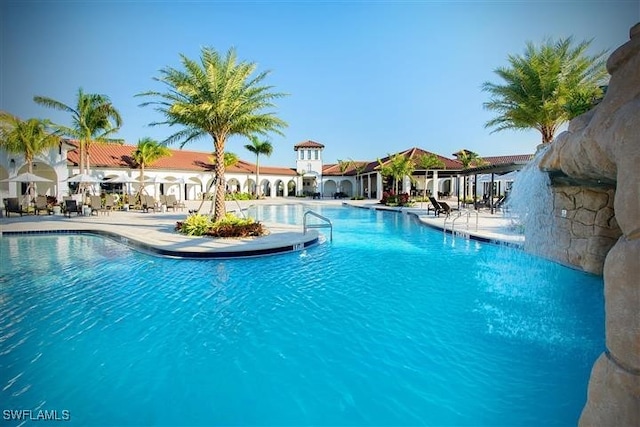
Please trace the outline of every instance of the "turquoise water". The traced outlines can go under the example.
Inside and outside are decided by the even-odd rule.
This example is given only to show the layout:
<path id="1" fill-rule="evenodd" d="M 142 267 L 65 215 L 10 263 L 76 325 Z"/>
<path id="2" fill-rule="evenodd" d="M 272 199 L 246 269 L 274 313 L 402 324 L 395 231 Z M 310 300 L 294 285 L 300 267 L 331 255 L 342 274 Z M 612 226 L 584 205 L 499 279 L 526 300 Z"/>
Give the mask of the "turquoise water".
<path id="1" fill-rule="evenodd" d="M 604 347 L 603 285 L 601 278 L 583 274 L 505 247 L 443 237 L 442 233 L 417 224 L 412 216 L 351 208 L 316 208 L 334 222 L 334 240 L 301 252 L 242 260 L 187 260 L 165 259 L 136 252 L 114 241 L 92 236 L 1 237 L 0 304 L 0 409 L 68 410 L 73 425 L 504 425 L 512 426 L 575 425 L 585 400 L 590 367 Z M 284 218 L 289 223 L 301 223 L 301 207 L 279 208 L 263 207 L 251 213 L 262 219 Z"/>

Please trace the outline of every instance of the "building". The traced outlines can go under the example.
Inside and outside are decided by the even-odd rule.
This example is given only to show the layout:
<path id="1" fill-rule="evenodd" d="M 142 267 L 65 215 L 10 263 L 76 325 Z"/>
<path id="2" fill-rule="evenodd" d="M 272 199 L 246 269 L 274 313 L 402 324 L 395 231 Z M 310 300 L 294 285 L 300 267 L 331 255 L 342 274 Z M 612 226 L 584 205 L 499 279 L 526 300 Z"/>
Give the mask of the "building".
<path id="1" fill-rule="evenodd" d="M 185 150 L 171 150 L 171 155 L 146 166 L 142 177 L 132 156 L 137 146 L 128 144 L 91 144 L 89 154 L 91 175 L 96 182 L 82 184 L 66 181 L 79 173 L 79 154 L 76 141 L 63 139 L 57 148 L 37 156 L 33 163 L 33 173 L 50 181 L 34 183 L 37 193 L 59 198 L 77 192 L 82 185 L 94 192 L 122 192 L 133 194 L 141 187 L 150 195 L 173 194 L 180 200 L 199 200 L 211 190 L 214 179 L 214 160 L 211 153 Z M 267 197 L 313 196 L 318 197 L 347 197 L 358 196 L 374 199 L 380 198 L 383 192 L 394 188 L 392 180 L 380 173 L 381 167 L 392 161 L 389 156 L 374 160 L 324 164 L 323 156 L 324 144 L 309 140 L 294 145 L 296 160 L 295 168 L 266 166 L 260 166 L 260 182 L 256 182 L 256 165 L 242 160 L 226 169 L 226 191 L 256 194 L 259 185 L 261 194 Z M 416 168 L 411 177 L 405 177 L 396 185 L 400 192 L 406 192 L 416 196 L 424 193 L 442 196 L 480 193 L 486 192 L 486 184 L 482 189 L 468 186 L 478 181 L 477 175 L 490 173 L 494 167 L 497 173 L 520 169 L 533 155 L 485 157 L 484 169 L 473 170 L 464 168 L 462 162 L 414 147 L 397 153 L 413 161 L 424 155 L 436 156 L 444 167 L 427 170 Z M 23 156 L 0 150 L 0 198 L 20 196 L 26 192 L 27 183 L 6 181 L 28 170 Z M 475 172 L 474 179 L 469 179 L 470 172 Z"/>

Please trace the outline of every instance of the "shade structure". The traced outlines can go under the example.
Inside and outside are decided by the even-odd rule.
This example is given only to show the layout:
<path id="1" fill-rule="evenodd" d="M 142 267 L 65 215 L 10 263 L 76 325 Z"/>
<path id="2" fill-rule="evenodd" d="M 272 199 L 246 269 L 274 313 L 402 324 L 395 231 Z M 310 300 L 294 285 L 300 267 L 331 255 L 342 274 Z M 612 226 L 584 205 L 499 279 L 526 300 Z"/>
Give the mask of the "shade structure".
<path id="1" fill-rule="evenodd" d="M 76 175 L 71 177 L 66 180 L 67 182 L 84 183 L 97 183 L 102 181 L 98 178 L 91 175 L 85 174 L 78 174 Z"/>
<path id="2" fill-rule="evenodd" d="M 43 177 L 27 172 L 20 174 L 10 178 L 2 180 L 0 182 L 23 182 L 27 183 L 40 182 L 54 182 L 51 180 Z"/>
<path id="3" fill-rule="evenodd" d="M 111 178 L 104 181 L 106 183 L 130 183 L 139 182 L 139 180 L 135 178 L 134 178 L 123 174 L 116 177 Z"/>
<path id="4" fill-rule="evenodd" d="M 51 180 L 34 174 L 32 173 L 26 172 L 10 178 L 5 179 L 0 182 L 14 182 L 29 183 L 24 194 L 24 203 L 30 203 L 31 190 L 35 191 L 35 187 L 32 183 L 41 182 L 54 182 Z"/>

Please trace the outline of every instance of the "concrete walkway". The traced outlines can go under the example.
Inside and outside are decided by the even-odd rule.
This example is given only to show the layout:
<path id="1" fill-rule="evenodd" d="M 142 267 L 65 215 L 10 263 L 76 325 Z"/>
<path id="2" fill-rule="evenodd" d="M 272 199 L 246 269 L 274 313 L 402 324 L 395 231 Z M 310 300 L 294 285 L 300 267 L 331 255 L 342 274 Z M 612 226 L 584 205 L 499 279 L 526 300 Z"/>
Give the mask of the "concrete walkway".
<path id="1" fill-rule="evenodd" d="M 21 217 L 15 214 L 0 219 L 0 231 L 3 235 L 43 233 L 87 233 L 107 236 L 140 250 L 165 256 L 199 258 L 229 258 L 259 256 L 301 250 L 319 242 L 319 233 L 315 230 L 310 230 L 305 234 L 300 226 L 264 222 L 271 234 L 259 238 L 219 239 L 183 235 L 175 231 L 176 222 L 184 220 L 188 214 L 188 210 L 197 208 L 201 202 L 187 202 L 185 211 L 169 212 L 113 211 L 107 214 L 80 216 L 73 214 L 70 218 L 60 215 L 26 215 Z M 260 201 L 226 203 L 229 211 L 239 210 L 248 206 L 268 202 Z M 209 205 L 205 204 L 201 212 L 209 212 Z"/>
<path id="2" fill-rule="evenodd" d="M 190 201 L 183 212 L 144 213 L 139 211 L 117 211 L 98 215 L 65 217 L 61 215 L 26 215 L 22 217 L 15 215 L 0 218 L 0 233 L 7 235 L 30 233 L 90 233 L 106 236 L 129 245 L 137 249 L 165 256 L 200 258 L 225 258 L 258 256 L 302 250 L 319 242 L 319 233 L 315 230 L 310 230 L 305 234 L 300 226 L 264 222 L 271 234 L 260 238 L 222 239 L 187 236 L 174 231 L 176 222 L 185 219 L 190 209 L 197 209 L 201 202 Z M 484 241 L 522 245 L 525 237 L 518 232 L 513 220 L 500 213 L 492 214 L 480 210 L 476 217 L 476 211 L 455 211 L 448 218 L 443 215 L 436 217 L 433 213 L 427 214 L 426 204 L 407 208 L 386 207 L 370 200 L 355 201 L 326 199 L 320 200 L 293 198 L 280 198 L 235 202 L 227 202 L 227 211 L 238 211 L 253 205 L 294 204 L 350 206 L 362 208 L 398 211 L 404 214 L 413 214 L 425 225 L 449 231 L 454 230 L 456 234 Z M 201 212 L 208 212 L 210 205 L 206 202 Z"/>

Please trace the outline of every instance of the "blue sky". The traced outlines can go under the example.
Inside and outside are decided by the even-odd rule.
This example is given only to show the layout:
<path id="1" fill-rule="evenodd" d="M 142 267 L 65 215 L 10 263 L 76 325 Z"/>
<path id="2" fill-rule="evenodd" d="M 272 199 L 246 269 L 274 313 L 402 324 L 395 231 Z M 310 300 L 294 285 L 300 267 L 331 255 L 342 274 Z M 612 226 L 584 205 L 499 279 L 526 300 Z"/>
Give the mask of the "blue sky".
<path id="1" fill-rule="evenodd" d="M 325 144 L 324 161 L 329 164 L 340 159 L 369 160 L 415 146 L 446 156 L 464 147 L 485 156 L 532 153 L 541 140 L 537 131 L 493 133 L 483 125 L 493 116 L 481 106 L 489 98 L 480 88 L 484 81 L 499 82 L 492 70 L 504 65 L 509 54 L 522 54 L 526 41 L 573 36 L 576 40 L 593 39 L 591 54 L 606 48 L 611 51 L 627 41 L 630 27 L 640 21 L 640 1 L 611 0 L 607 1 L 350 1 L 224 1 L 5 1 L 0 6 L 1 49 L 0 108 L 22 118 L 41 117 L 69 125 L 69 116 L 34 104 L 33 95 L 48 96 L 73 106 L 79 86 L 87 92 L 107 94 L 123 116 L 124 124 L 118 136 L 133 144 L 146 135 L 161 141 L 177 129 L 147 125 L 162 118 L 150 107 L 142 108 L 137 93 L 164 88 L 152 79 L 164 66 L 180 67 L 179 53 L 197 60 L 201 47 L 208 46 L 223 52 L 234 46 L 240 59 L 258 63 L 258 69 L 272 71 L 266 82 L 290 96 L 277 101 L 277 114 L 289 124 L 284 137 L 273 135 L 274 155 L 261 161 L 264 165 L 295 166 L 294 144 L 310 139 Z M 233 137 L 226 149 L 249 161 L 255 160 L 243 146 L 247 140 Z M 212 141 L 203 140 L 184 147 L 192 150 L 213 151 Z"/>

